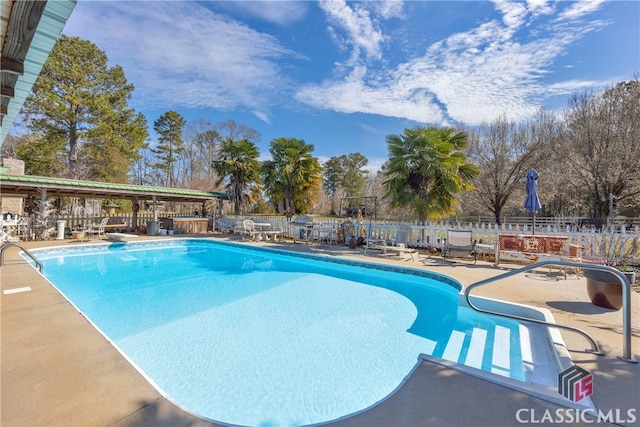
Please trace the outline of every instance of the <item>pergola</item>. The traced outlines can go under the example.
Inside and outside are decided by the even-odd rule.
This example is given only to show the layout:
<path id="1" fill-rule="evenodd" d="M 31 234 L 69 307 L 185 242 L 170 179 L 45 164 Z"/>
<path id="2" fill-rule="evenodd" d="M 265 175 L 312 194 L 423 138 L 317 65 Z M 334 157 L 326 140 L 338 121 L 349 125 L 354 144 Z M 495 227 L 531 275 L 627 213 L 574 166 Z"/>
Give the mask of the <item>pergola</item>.
<path id="1" fill-rule="evenodd" d="M 224 200 L 229 198 L 224 193 L 185 189 L 158 187 L 127 184 L 111 183 L 77 180 L 27 175 L 12 175 L 1 173 L 0 178 L 0 194 L 4 197 L 20 197 L 24 198 L 34 196 L 44 200 L 50 197 L 70 197 L 98 199 L 110 199 L 131 200 L 134 205 L 132 222 L 137 225 L 138 201 L 153 200 L 155 206 L 158 201 L 202 203 L 213 200 Z M 154 205 L 154 220 L 157 220 L 157 210 Z"/>

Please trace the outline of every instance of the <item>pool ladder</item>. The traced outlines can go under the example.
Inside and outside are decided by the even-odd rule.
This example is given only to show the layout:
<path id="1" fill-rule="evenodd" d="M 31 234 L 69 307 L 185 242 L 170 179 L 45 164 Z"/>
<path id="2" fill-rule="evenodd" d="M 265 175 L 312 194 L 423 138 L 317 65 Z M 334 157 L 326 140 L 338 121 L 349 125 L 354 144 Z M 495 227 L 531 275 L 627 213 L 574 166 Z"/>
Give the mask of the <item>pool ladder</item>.
<path id="1" fill-rule="evenodd" d="M 43 264 L 32 254 L 28 250 L 18 243 L 14 242 L 5 242 L 0 248 L 0 266 L 5 266 L 4 258 L 4 254 L 7 249 L 11 247 L 17 247 L 22 250 L 25 254 L 31 258 L 34 262 L 39 271 L 42 272 L 43 268 Z"/>
<path id="2" fill-rule="evenodd" d="M 617 357 L 621 360 L 632 363 L 637 363 L 637 361 L 631 354 L 631 286 L 627 278 L 618 270 L 612 267 L 602 265 L 578 263 L 563 261 L 543 261 L 536 263 L 490 278 L 471 284 L 465 289 L 464 294 L 468 305 L 474 310 L 483 313 L 493 315 L 544 325 L 555 328 L 563 329 L 575 332 L 586 338 L 591 343 L 591 349 L 586 351 L 599 355 L 604 355 L 597 343 L 588 333 L 580 329 L 571 326 L 552 323 L 546 321 L 483 309 L 478 307 L 471 302 L 470 298 L 470 294 L 472 290 L 481 286 L 534 269 L 550 265 L 562 266 L 576 268 L 601 270 L 609 272 L 616 276 L 622 285 L 623 325 L 623 355 Z"/>

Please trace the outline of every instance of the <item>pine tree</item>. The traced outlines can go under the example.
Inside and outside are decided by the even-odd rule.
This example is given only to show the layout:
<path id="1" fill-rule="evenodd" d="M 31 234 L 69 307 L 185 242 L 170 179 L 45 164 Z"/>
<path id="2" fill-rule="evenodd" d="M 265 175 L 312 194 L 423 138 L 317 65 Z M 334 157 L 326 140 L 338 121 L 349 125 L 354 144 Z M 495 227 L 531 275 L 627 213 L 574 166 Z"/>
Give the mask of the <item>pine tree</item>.
<path id="1" fill-rule="evenodd" d="M 182 135 L 183 128 L 186 123 L 185 119 L 177 112 L 170 110 L 165 113 L 158 119 L 154 122 L 154 130 L 159 135 L 158 144 L 156 148 L 152 150 L 159 161 L 154 165 L 157 169 L 163 172 L 166 178 L 165 185 L 169 187 L 173 187 L 175 183 L 175 167 L 178 160 L 177 155 L 185 151 Z"/>
<path id="2" fill-rule="evenodd" d="M 129 168 L 137 158 L 139 149 L 145 146 L 147 136 L 146 119 L 127 105 L 134 89 L 133 85 L 128 84 L 122 68 L 118 66 L 108 67 L 106 54 L 89 41 L 63 35 L 57 42 L 47 60 L 24 105 L 23 110 L 28 127 L 43 138 L 44 144 L 59 146 L 62 140 L 63 151 L 57 154 L 66 159 L 67 169 L 65 176 L 71 178 L 99 179 L 126 183 Z"/>

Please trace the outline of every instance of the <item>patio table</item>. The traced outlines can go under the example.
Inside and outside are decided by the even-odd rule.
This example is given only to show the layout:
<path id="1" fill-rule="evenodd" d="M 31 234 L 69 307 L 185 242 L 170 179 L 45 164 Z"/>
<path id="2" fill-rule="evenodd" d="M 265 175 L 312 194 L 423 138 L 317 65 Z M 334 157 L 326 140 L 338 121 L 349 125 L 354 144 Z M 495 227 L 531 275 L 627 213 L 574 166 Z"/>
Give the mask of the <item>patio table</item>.
<path id="1" fill-rule="evenodd" d="M 261 232 L 256 236 L 256 240 L 260 241 L 264 239 L 265 240 L 266 240 L 265 233 L 266 233 L 265 228 L 269 228 L 273 225 L 272 224 L 267 222 L 254 222 L 254 227 L 257 231 Z"/>

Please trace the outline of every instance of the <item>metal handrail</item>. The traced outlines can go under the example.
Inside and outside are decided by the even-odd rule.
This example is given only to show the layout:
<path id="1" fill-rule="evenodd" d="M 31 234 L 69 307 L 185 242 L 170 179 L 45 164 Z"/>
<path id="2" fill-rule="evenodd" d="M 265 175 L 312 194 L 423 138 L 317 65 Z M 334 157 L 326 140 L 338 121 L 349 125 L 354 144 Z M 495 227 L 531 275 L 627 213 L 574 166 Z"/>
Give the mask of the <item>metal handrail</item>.
<path id="1" fill-rule="evenodd" d="M 484 313 L 544 325 L 551 327 L 569 330 L 583 335 L 590 343 L 592 347 L 589 351 L 602 356 L 603 354 L 595 340 L 586 332 L 578 328 L 515 315 L 482 309 L 474 305 L 470 299 L 470 292 L 474 289 L 481 286 L 537 268 L 549 265 L 556 265 L 576 268 L 600 270 L 609 272 L 617 277 L 622 286 L 623 324 L 623 355 L 617 358 L 632 363 L 637 363 L 636 359 L 631 356 L 631 286 L 628 280 L 622 272 L 610 266 L 562 261 L 549 260 L 539 262 L 471 284 L 465 289 L 464 294 L 467 302 L 472 309 Z"/>
<path id="2" fill-rule="evenodd" d="M 0 266 L 5 266 L 4 259 L 4 254 L 7 249 L 11 247 L 17 247 L 30 257 L 34 262 L 39 271 L 42 272 L 43 268 L 43 264 L 32 254 L 25 248 L 21 245 L 15 242 L 5 242 L 0 249 Z"/>

